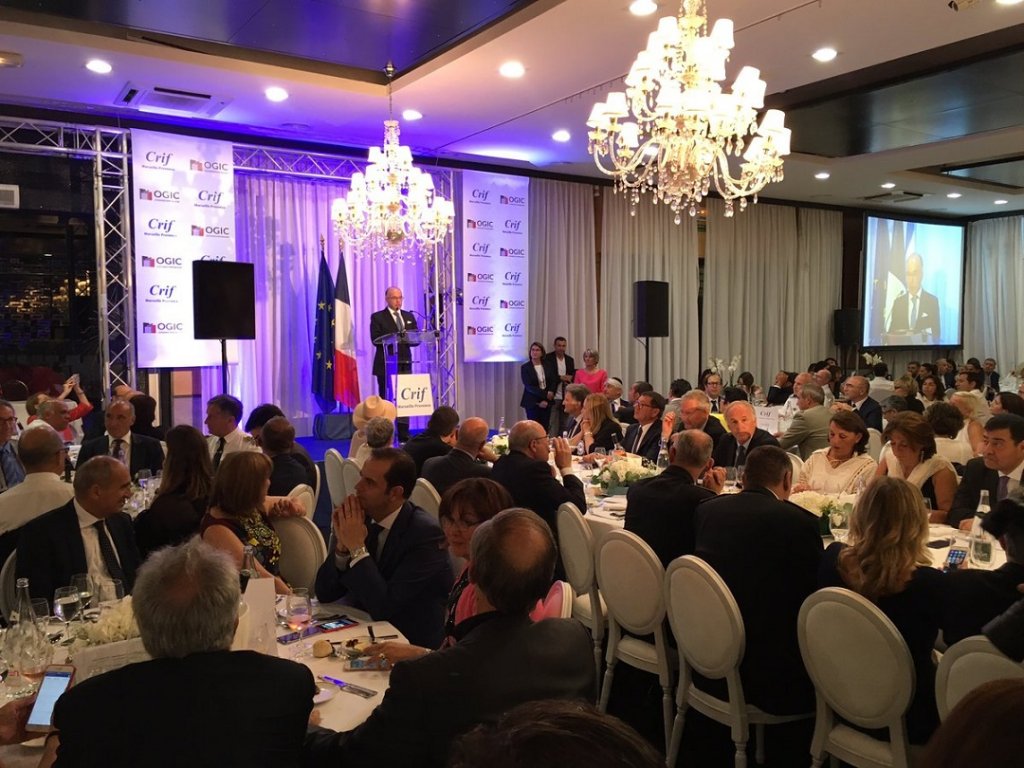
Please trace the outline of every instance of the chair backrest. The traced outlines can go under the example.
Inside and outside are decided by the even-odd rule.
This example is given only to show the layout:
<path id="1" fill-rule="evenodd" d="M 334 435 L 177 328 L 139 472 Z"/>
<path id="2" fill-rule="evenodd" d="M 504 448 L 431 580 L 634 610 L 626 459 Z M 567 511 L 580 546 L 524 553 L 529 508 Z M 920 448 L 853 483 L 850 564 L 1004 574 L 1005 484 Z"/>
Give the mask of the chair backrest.
<path id="1" fill-rule="evenodd" d="M 409 498 L 411 503 L 422 508 L 428 512 L 436 519 L 438 518 L 440 502 L 440 496 L 432 484 L 423 477 L 417 479 L 413 490 Z"/>
<path id="2" fill-rule="evenodd" d="M 587 595 L 595 584 L 595 557 L 593 536 L 589 526 L 576 506 L 566 501 L 558 507 L 556 521 L 560 554 L 568 581 L 577 594 Z"/>
<path id="3" fill-rule="evenodd" d="M 956 643 L 945 652 L 939 662 L 936 677 L 936 699 L 940 718 L 944 719 L 960 700 L 975 688 L 992 680 L 1012 678 L 1024 678 L 1024 664 L 1016 662 L 1001 653 L 986 637 L 980 635 L 966 638 Z"/>
<path id="4" fill-rule="evenodd" d="M 714 679 L 724 678 L 738 668 L 745 652 L 745 629 L 738 605 L 728 587 L 718 574 L 703 560 L 694 556 L 682 556 L 672 561 L 667 569 L 664 582 L 666 609 L 673 634 L 688 664 L 704 676 Z"/>
<path id="5" fill-rule="evenodd" d="M 313 489 L 314 495 L 314 508 L 317 506 L 322 487 L 323 475 L 320 464 L 314 463 L 316 478 L 316 483 Z"/>
<path id="6" fill-rule="evenodd" d="M 331 447 L 324 454 L 324 467 L 328 489 L 333 507 L 339 506 L 347 495 L 345 481 L 342 470 L 344 460 L 339 451 Z"/>
<path id="7" fill-rule="evenodd" d="M 867 453 L 877 462 L 879 459 L 882 447 L 882 438 L 880 430 L 868 427 L 867 429 L 868 435 L 868 442 Z"/>
<path id="8" fill-rule="evenodd" d="M 537 605 L 530 615 L 535 622 L 548 618 L 571 618 L 575 594 L 571 585 L 564 581 L 554 581 L 546 597 L 539 601 Z"/>
<path id="9" fill-rule="evenodd" d="M 289 585 L 308 588 L 312 594 L 314 588 L 317 571 L 327 558 L 327 549 L 321 533 L 314 523 L 306 517 L 285 517 L 272 519 L 272 524 L 281 542 L 280 575 Z"/>
<path id="10" fill-rule="evenodd" d="M 903 638 L 891 621 L 871 602 L 849 590 L 831 587 L 812 594 L 803 602 L 798 619 L 798 640 L 805 667 L 818 693 L 837 714 L 856 725 L 866 728 L 899 728 L 904 714 L 914 695 L 915 675 L 909 651 Z"/>
<path id="11" fill-rule="evenodd" d="M 13 551 L 7 558 L 0 570 L 0 610 L 5 620 L 9 620 L 16 601 L 16 568 L 17 552 Z"/>
<path id="12" fill-rule="evenodd" d="M 304 510 L 307 518 L 312 519 L 315 511 L 315 496 L 314 491 L 308 484 L 299 484 L 292 489 L 288 494 L 288 498 L 298 502 Z"/>
<path id="13" fill-rule="evenodd" d="M 355 487 L 360 478 L 360 468 L 358 464 L 350 459 L 344 459 L 342 463 L 342 469 L 343 483 L 346 495 L 350 495 L 355 493 Z"/>
<path id="14" fill-rule="evenodd" d="M 792 465 L 793 478 L 799 477 L 804 465 L 802 458 L 798 455 L 794 453 L 787 453 Z"/>
<path id="15" fill-rule="evenodd" d="M 610 617 L 629 632 L 636 635 L 650 634 L 660 627 L 665 615 L 665 603 L 663 593 L 664 567 L 649 545 L 633 533 L 622 530 L 614 530 L 606 534 L 598 550 L 596 560 L 596 572 L 598 584 L 605 601 Z"/>

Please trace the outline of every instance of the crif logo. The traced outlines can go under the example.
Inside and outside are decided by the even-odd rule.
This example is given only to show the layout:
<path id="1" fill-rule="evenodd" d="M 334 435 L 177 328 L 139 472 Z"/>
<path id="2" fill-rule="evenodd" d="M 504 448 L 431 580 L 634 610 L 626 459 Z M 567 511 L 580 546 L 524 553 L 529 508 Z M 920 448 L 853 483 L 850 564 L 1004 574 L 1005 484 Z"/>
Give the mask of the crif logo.
<path id="1" fill-rule="evenodd" d="M 163 299 L 171 299 L 177 286 L 171 285 L 163 285 L 163 286 L 155 284 L 149 288 L 149 295 Z"/>
<path id="2" fill-rule="evenodd" d="M 174 154 L 167 152 L 148 151 L 145 156 L 145 161 L 148 163 L 152 163 L 164 167 L 168 166 Z"/>
<path id="3" fill-rule="evenodd" d="M 474 296 L 472 300 L 472 305 L 476 307 L 480 307 L 484 308 L 488 307 L 490 296 Z"/>
<path id="4" fill-rule="evenodd" d="M 473 326 L 467 326 L 467 335 L 471 336 L 484 335 L 493 335 L 493 326 L 481 326 L 483 325 Z"/>
<path id="5" fill-rule="evenodd" d="M 493 273 L 467 273 L 467 278 L 468 282 L 476 282 L 489 283 L 493 282 Z"/>
<path id="6" fill-rule="evenodd" d="M 209 190 L 201 190 L 198 194 L 197 198 L 200 203 L 205 203 L 211 206 L 218 206 L 224 192 Z"/>
<path id="7" fill-rule="evenodd" d="M 190 159 L 190 171 L 223 173 L 228 171 L 229 167 L 227 163 L 217 161 Z"/>
<path id="8" fill-rule="evenodd" d="M 500 195 L 500 203 L 506 205 L 511 205 L 522 206 L 526 204 L 526 200 L 524 196 Z"/>
<path id="9" fill-rule="evenodd" d="M 405 387 L 400 391 L 400 396 L 403 401 L 409 402 L 409 401 L 421 403 L 425 402 L 427 398 L 428 388 L 424 387 L 415 388 Z"/>
<path id="10" fill-rule="evenodd" d="M 164 267 L 173 268 L 180 268 L 184 261 L 179 257 L 154 257 L 142 256 L 141 262 L 143 267 L 148 268 Z"/>
<path id="11" fill-rule="evenodd" d="M 500 309 L 525 309 L 526 304 L 525 300 L 517 299 L 511 299 L 507 300 L 500 300 Z"/>
<path id="12" fill-rule="evenodd" d="M 504 223 L 504 228 L 506 232 L 520 232 L 522 224 L 522 220 L 518 220 L 506 219 Z"/>
<path id="13" fill-rule="evenodd" d="M 143 334 L 175 333 L 179 333 L 183 331 L 183 323 L 151 323 L 143 322 Z"/>
<path id="14" fill-rule="evenodd" d="M 201 261 L 214 261 L 221 262 L 226 260 L 224 255 L 202 254 L 199 259 Z"/>
<path id="15" fill-rule="evenodd" d="M 499 256 L 503 258 L 521 258 L 525 257 L 525 248 L 500 248 Z"/>
<path id="16" fill-rule="evenodd" d="M 489 230 L 493 230 L 494 226 L 493 221 L 487 220 L 481 220 L 467 219 L 466 222 L 467 229 Z"/>
<path id="17" fill-rule="evenodd" d="M 504 280 L 506 284 L 512 284 L 517 285 L 521 283 L 522 272 L 515 272 L 509 271 L 504 274 Z"/>
<path id="18" fill-rule="evenodd" d="M 521 327 L 521 323 L 505 323 L 504 330 L 508 333 L 519 335 Z"/>
<path id="19" fill-rule="evenodd" d="M 176 190 L 151 190 L 140 188 L 139 193 L 139 199 L 147 201 L 180 201 L 180 192 Z"/>
<path id="20" fill-rule="evenodd" d="M 483 203 L 487 203 L 490 192 L 489 190 L 473 189 L 471 193 L 471 200 L 477 202 Z"/>
<path id="21" fill-rule="evenodd" d="M 147 225 L 148 229 L 155 233 L 164 234 L 171 234 L 175 220 L 167 219 L 152 218 L 148 220 Z"/>
<path id="22" fill-rule="evenodd" d="M 490 244 L 488 243 L 473 243 L 471 249 L 471 253 L 475 255 L 480 255 L 484 256 L 488 255 Z"/>

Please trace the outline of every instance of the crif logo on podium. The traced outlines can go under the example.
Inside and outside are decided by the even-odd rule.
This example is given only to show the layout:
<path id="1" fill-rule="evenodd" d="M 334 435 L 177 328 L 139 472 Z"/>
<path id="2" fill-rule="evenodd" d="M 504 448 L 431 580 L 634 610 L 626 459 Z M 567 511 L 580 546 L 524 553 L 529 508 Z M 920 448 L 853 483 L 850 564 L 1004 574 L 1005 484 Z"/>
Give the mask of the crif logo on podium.
<path id="1" fill-rule="evenodd" d="M 416 416 L 430 416 L 434 410 L 434 403 L 430 374 L 418 373 L 420 374 L 397 374 L 394 390 L 396 401 L 397 415 L 401 417 Z"/>

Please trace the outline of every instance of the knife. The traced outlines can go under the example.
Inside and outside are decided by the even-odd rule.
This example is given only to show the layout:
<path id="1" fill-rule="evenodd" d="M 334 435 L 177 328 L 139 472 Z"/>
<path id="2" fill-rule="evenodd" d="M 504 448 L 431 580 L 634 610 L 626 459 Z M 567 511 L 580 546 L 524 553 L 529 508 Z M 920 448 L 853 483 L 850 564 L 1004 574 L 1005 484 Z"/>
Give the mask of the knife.
<path id="1" fill-rule="evenodd" d="M 353 694 L 365 698 L 371 698 L 377 694 L 377 691 L 366 688 L 349 683 L 340 679 L 325 675 L 318 675 L 318 679 L 338 686 L 341 691 Z"/>

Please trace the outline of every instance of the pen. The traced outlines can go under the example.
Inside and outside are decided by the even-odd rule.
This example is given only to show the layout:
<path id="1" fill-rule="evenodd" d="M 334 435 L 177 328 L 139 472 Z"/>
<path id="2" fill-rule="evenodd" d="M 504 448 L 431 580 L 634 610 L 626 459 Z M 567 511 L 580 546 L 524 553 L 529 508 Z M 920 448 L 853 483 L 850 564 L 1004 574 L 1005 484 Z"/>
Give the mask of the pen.
<path id="1" fill-rule="evenodd" d="M 377 639 L 375 635 L 374 630 L 372 624 L 367 625 L 368 632 L 371 642 L 376 643 Z"/>
<path id="2" fill-rule="evenodd" d="M 349 683 L 337 678 L 325 675 L 318 675 L 319 679 L 333 684 L 337 686 L 343 691 L 366 698 L 370 698 L 376 695 L 376 691 Z"/>

